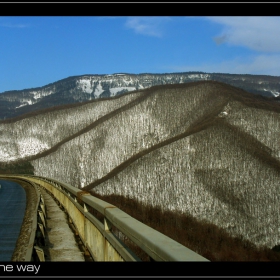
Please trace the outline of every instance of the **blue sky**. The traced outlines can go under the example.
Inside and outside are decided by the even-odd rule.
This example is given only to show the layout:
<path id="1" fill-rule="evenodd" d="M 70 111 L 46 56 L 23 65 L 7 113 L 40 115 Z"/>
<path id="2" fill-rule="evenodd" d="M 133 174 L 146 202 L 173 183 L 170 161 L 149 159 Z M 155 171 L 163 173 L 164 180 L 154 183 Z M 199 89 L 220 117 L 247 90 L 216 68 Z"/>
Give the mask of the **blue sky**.
<path id="1" fill-rule="evenodd" d="M 241 74 L 258 74 L 280 76 L 280 17 L 251 16 L 243 17 L 220 16 L 216 17 L 188 16 L 143 16 L 139 17 L 119 16 L 115 17 L 105 16 L 0 16 L 0 92 L 38 87 L 72 76 L 87 74 L 140 73 L 166 73 L 194 71 Z"/>

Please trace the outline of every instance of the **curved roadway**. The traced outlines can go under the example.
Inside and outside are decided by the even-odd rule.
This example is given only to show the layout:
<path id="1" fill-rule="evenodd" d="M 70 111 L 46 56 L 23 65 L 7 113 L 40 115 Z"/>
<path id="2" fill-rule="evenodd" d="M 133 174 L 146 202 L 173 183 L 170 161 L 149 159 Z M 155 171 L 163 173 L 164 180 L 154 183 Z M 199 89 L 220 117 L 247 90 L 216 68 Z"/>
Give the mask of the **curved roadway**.
<path id="1" fill-rule="evenodd" d="M 18 184 L 12 181 L 0 180 L 1 187 L 0 190 L 0 261 L 11 261 L 12 257 L 16 244 L 20 231 L 23 220 L 25 214 L 26 202 L 26 194 L 24 189 Z"/>

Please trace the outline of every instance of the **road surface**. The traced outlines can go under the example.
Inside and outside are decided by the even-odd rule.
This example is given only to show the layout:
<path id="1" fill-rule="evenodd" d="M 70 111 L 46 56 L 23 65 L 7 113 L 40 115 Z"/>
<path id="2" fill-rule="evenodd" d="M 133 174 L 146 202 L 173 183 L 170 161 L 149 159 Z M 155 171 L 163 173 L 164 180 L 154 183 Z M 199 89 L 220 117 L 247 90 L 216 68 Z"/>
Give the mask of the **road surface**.
<path id="1" fill-rule="evenodd" d="M 14 182 L 4 180 L 0 180 L 1 187 L 0 190 L 0 261 L 11 261 L 11 260 L 15 247 L 20 231 L 24 216 L 25 212 L 26 204 L 26 194 L 24 189 L 18 184 Z"/>

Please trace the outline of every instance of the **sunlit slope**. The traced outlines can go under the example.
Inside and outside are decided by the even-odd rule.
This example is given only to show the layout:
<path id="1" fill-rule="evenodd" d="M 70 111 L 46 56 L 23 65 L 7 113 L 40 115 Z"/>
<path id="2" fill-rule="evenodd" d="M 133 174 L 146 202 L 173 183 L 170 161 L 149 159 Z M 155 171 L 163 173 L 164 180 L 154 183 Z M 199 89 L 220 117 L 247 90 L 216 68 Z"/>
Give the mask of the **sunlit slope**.
<path id="1" fill-rule="evenodd" d="M 44 152 L 44 155 L 52 152 L 57 145 L 58 147 L 70 139 L 79 135 L 96 121 L 123 106 L 129 104 L 141 96 L 141 93 L 133 93 L 131 94 L 122 96 L 122 98 L 114 98 L 107 100 L 101 100 L 97 102 L 91 102 L 83 105 L 69 106 L 63 109 L 57 109 L 55 108 L 48 110 L 36 112 L 19 118 L 12 119 L 6 122 L 0 124 L 0 162 L 13 161 L 41 156 L 40 154 Z"/>
<path id="2" fill-rule="evenodd" d="M 227 122 L 233 125 L 243 131 L 249 134 L 265 145 L 271 150 L 271 154 L 279 160 L 280 160 L 280 114 L 275 107 L 270 110 L 270 106 L 265 109 L 249 107 L 245 104 L 235 101 L 237 102 L 232 102 L 227 106 L 225 110 L 228 114 L 224 116 Z"/>
<path id="3" fill-rule="evenodd" d="M 280 211 L 279 207 L 280 169 L 280 106 L 277 102 L 264 97 L 259 97 L 223 83 L 207 81 L 185 84 L 158 86 L 110 99 L 96 101 L 34 114 L 22 119 L 0 124 L 0 162 L 29 160 L 33 166 L 35 174 L 57 179 L 88 191 L 93 190 L 99 194 L 106 195 L 114 194 L 132 198 L 147 204 L 190 214 L 200 220 L 205 220 L 226 229 L 235 236 L 240 235 L 258 245 L 264 245 L 272 247 L 280 242 Z"/>
<path id="4" fill-rule="evenodd" d="M 228 98 L 216 93 L 224 87 L 215 83 L 197 83 L 182 86 L 157 87 L 144 91 L 149 93 L 149 96 L 134 106 L 125 110 L 95 127 L 95 128 L 67 142 L 54 152 L 43 158 L 37 159 L 31 162 L 34 165 L 36 174 L 43 174 L 66 181 L 76 186 L 83 187 L 93 183 L 97 180 L 101 179 L 120 165 L 134 157 L 140 156 L 152 147 L 179 135 L 184 133 L 198 122 L 203 121 L 213 114 L 215 115 L 220 112 Z M 207 103 L 207 107 L 202 105 Z"/>

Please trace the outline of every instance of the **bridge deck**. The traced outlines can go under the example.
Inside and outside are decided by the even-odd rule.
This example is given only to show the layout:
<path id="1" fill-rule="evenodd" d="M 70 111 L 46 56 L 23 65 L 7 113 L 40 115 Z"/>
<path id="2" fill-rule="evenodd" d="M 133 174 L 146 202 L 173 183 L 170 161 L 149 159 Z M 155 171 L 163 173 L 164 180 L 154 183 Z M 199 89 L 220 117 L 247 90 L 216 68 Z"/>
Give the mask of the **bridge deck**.
<path id="1" fill-rule="evenodd" d="M 39 188 L 44 199 L 46 208 L 46 231 L 45 246 L 43 247 L 46 261 L 85 261 L 84 254 L 80 249 L 75 239 L 75 236 L 68 223 L 66 214 L 60 209 L 58 205 L 54 200 L 43 188 Z"/>

